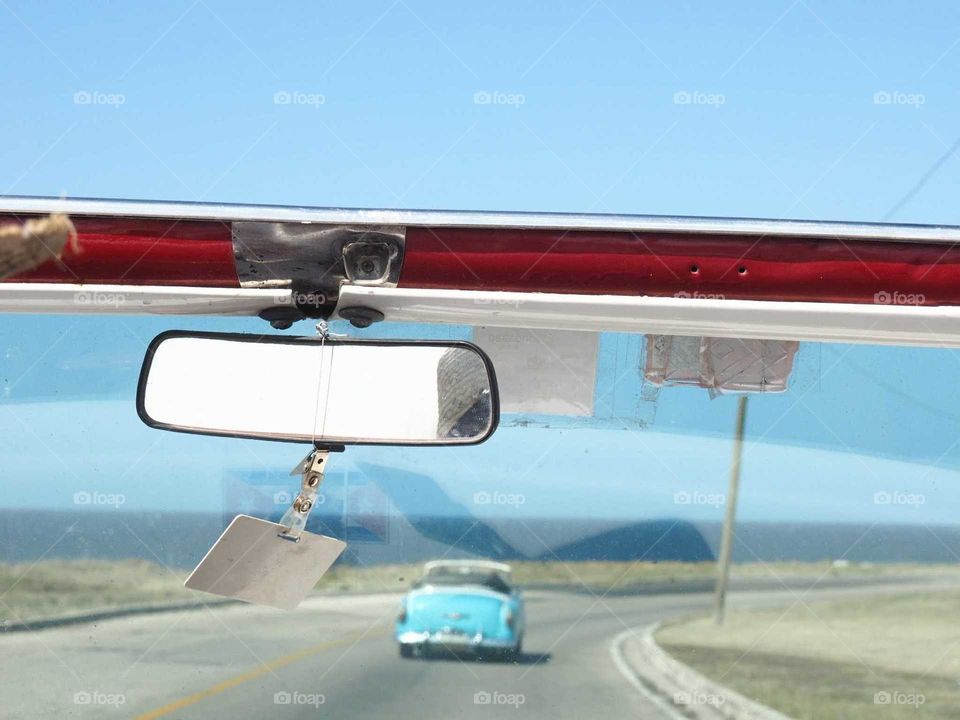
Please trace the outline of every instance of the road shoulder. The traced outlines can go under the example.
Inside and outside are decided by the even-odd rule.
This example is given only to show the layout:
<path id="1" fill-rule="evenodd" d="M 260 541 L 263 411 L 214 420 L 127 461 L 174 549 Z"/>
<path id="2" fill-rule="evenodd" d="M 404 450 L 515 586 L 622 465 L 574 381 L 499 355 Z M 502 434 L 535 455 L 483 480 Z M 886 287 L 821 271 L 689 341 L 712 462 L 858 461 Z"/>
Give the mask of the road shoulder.
<path id="1" fill-rule="evenodd" d="M 754 720 L 790 720 L 787 716 L 743 696 L 729 688 L 710 680 L 665 652 L 656 642 L 654 636 L 660 626 L 659 622 L 639 628 L 626 630 L 615 637 L 611 644 L 611 652 L 614 662 L 630 683 L 646 696 L 653 700 L 673 718 L 694 718 L 698 720 L 725 720 L 729 718 L 750 718 Z"/>

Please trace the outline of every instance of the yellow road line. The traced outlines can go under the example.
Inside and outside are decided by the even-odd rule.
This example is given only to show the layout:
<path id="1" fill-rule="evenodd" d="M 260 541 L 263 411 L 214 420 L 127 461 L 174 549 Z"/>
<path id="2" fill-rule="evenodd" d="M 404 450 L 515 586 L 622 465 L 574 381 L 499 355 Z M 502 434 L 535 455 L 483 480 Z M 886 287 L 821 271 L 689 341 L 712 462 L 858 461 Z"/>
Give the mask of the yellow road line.
<path id="1" fill-rule="evenodd" d="M 323 642 L 275 659 L 252 670 L 228 679 L 210 687 L 143 714 L 136 716 L 133 720 L 151 720 L 162 717 L 238 686 L 243 683 L 257 678 L 310 656 L 326 650 L 356 642 L 365 637 L 376 637 L 384 633 L 368 633 L 364 632 L 335 640 Z"/>

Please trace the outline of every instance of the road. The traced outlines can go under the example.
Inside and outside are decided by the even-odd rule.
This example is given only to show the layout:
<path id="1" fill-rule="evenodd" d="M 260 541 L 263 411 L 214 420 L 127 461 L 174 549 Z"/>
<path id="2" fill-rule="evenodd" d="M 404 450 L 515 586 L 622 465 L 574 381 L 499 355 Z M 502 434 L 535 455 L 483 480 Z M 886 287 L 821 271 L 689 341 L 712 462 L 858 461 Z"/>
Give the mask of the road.
<path id="1" fill-rule="evenodd" d="M 105 717 L 226 719 L 416 717 L 420 720 L 435 718 L 488 718 L 507 714 L 544 717 L 675 718 L 628 681 L 611 655 L 611 640 L 625 629 L 707 609 L 711 597 L 706 593 L 597 597 L 588 593 L 528 591 L 525 653 L 517 665 L 448 659 L 402 660 L 389 633 L 400 596 L 386 595 L 312 597 L 293 613 L 240 605 L 127 617 L 97 623 L 0 636 L 0 718 L 101 718 Z M 783 589 L 732 593 L 730 602 L 790 602 L 792 592 Z M 810 597 L 833 593 L 863 592 L 854 588 L 812 591 Z"/>

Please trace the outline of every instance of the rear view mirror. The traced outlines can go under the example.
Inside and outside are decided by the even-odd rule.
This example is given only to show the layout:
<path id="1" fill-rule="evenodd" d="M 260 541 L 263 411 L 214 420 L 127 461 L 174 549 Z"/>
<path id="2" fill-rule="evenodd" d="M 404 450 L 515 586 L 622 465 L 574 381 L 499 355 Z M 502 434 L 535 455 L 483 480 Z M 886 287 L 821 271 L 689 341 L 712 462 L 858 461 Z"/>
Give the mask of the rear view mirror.
<path id="1" fill-rule="evenodd" d="M 394 445 L 463 445 L 484 442 L 496 428 L 500 415 L 495 375 L 490 360 L 477 346 L 463 342 L 352 340 L 171 331 L 159 335 L 149 346 L 140 377 L 136 407 L 142 420 L 151 427 L 192 433 L 314 443 L 321 445 L 373 444 Z"/>

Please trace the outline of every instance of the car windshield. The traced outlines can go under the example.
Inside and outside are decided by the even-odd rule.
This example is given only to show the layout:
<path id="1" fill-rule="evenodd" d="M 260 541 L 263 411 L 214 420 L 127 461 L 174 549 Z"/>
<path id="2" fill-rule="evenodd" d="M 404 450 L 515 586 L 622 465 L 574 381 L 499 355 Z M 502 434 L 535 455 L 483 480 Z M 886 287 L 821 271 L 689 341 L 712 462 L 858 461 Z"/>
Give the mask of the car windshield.
<path id="1" fill-rule="evenodd" d="M 432 572 L 419 579 L 413 587 L 434 586 L 450 586 L 471 585 L 483 587 L 497 592 L 510 593 L 510 585 L 499 575 L 494 573 L 472 572 Z"/>
<path id="2" fill-rule="evenodd" d="M 960 222 L 956 212 L 960 4 L 952 3 L 631 3 L 624 0 L 502 4 L 378 0 L 367 4 L 189 2 L 124 4 L 0 1 L 0 77 L 6 103 L 0 129 L 0 718 L 23 718 L 524 717 L 545 718 L 960 718 L 960 332 Z M 287 362 L 246 365 L 238 351 L 202 352 L 167 375 L 180 432 L 145 422 L 140 368 L 154 338 L 170 331 L 310 339 L 325 349 L 357 340 L 471 343 L 482 351 L 470 365 L 438 351 L 433 365 L 351 360 L 352 380 L 321 396 L 322 371 L 307 389 Z M 320 397 L 357 398 L 342 432 L 309 456 L 323 426 Z M 268 557 L 220 540 L 241 515 L 281 550 Z M 245 401 L 246 431 L 193 435 L 190 414 L 199 408 L 227 426 Z M 297 426 L 296 442 L 252 438 L 280 419 Z M 401 445 L 346 442 L 365 432 L 396 440 L 398 426 L 416 441 Z M 135 198 L 137 206 L 75 198 Z"/>

